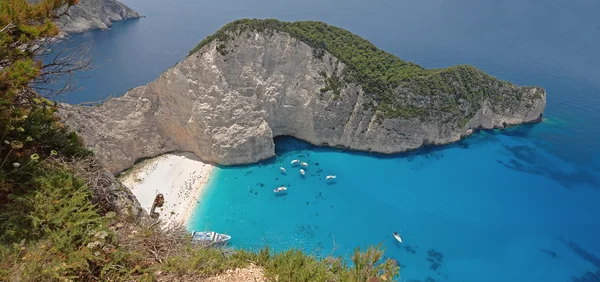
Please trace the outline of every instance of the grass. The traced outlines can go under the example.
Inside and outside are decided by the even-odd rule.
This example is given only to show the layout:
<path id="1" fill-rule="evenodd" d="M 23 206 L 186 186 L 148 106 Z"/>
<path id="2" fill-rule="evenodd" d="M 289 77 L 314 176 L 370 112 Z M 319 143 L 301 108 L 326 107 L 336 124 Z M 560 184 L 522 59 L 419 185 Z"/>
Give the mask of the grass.
<path id="1" fill-rule="evenodd" d="M 268 280 L 273 281 L 367 281 L 374 278 L 381 279 L 378 281 L 392 281 L 398 276 L 399 268 L 394 260 L 382 260 L 383 252 L 380 246 L 366 248 L 368 249 L 362 253 L 358 247 L 354 253 L 351 266 L 341 258 L 328 257 L 323 259 L 319 259 L 298 249 L 292 249 L 279 252 L 272 252 L 267 246 L 256 253 L 242 250 L 233 251 L 229 249 L 189 247 L 182 255 L 175 256 L 166 260 L 161 269 L 167 272 L 176 273 L 182 276 L 193 274 L 203 277 L 215 275 L 229 269 L 239 268 L 247 266 L 251 263 L 262 267 Z"/>

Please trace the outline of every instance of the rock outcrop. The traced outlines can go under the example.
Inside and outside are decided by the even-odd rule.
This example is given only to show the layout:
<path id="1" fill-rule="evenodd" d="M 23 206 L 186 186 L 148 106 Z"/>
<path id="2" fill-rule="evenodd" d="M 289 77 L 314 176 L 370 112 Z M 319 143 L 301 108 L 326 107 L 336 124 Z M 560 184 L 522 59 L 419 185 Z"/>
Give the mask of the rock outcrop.
<path id="1" fill-rule="evenodd" d="M 69 33 L 78 33 L 96 29 L 107 29 L 112 26 L 112 22 L 125 20 L 129 19 L 140 18 L 138 13 L 119 1 L 113 0 L 81 0 L 79 4 L 71 7 L 68 12 L 68 14 L 61 17 L 57 22 L 58 25 L 62 32 Z"/>
<path id="2" fill-rule="evenodd" d="M 101 213 L 105 213 L 111 211 L 117 212 L 121 216 L 130 219 L 137 219 L 149 216 L 142 207 L 137 199 L 129 189 L 123 185 L 120 181 L 115 178 L 114 174 L 105 169 L 95 158 L 88 158 L 88 159 L 76 161 L 69 164 L 69 166 L 78 177 L 86 182 L 86 186 L 91 190 L 92 197 L 91 199 Z"/>
<path id="3" fill-rule="evenodd" d="M 133 165 L 136 160 L 175 151 L 191 151 L 206 161 L 227 165 L 251 163 L 275 156 L 273 137 L 288 135 L 319 145 L 382 153 L 395 153 L 416 149 L 427 144 L 445 144 L 457 141 L 479 128 L 501 128 L 540 120 L 546 103 L 546 91 L 537 87 L 520 87 L 490 77 L 473 67 L 460 68 L 471 76 L 486 82 L 485 88 L 472 85 L 464 86 L 460 76 L 444 76 L 451 86 L 444 93 L 433 95 L 415 92 L 413 88 L 402 85 L 393 90 L 394 96 L 425 113 L 417 116 L 402 116 L 390 117 L 377 107 L 378 101 L 357 83 L 347 82 L 337 91 L 327 91 L 328 78 L 345 76 L 348 66 L 326 51 L 315 57 L 315 49 L 286 32 L 243 30 L 231 34 L 227 41 L 213 40 L 165 72 L 156 80 L 145 86 L 134 88 L 121 97 L 108 100 L 102 105 L 90 107 L 62 105 L 60 115 L 66 123 L 78 132 L 88 146 L 111 172 L 117 173 Z M 489 97 L 484 96 L 477 103 L 469 102 L 464 89 L 491 89 L 495 94 Z"/>

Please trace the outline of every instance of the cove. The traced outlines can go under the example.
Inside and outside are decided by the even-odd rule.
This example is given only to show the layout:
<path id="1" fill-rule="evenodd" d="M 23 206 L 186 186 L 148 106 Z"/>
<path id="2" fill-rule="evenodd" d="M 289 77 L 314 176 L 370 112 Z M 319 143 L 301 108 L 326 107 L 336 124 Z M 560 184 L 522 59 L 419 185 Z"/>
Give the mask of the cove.
<path id="1" fill-rule="evenodd" d="M 550 123 L 544 123 L 506 130 L 481 132 L 457 144 L 391 156 L 352 152 L 314 146 L 289 137 L 276 138 L 277 157 L 255 165 L 217 168 L 203 198 L 188 225 L 189 230 L 209 229 L 233 235 L 232 246 L 247 249 L 258 249 L 266 245 L 278 250 L 294 247 L 303 249 L 318 256 L 338 255 L 347 256 L 355 247 L 382 243 L 386 250 L 386 256 L 397 260 L 401 266 L 401 278 L 422 281 L 431 278 L 437 281 L 567 281 L 593 268 L 569 246 L 569 242 L 597 248 L 595 240 L 600 234 L 598 214 L 600 210 L 595 199 L 597 180 L 584 171 L 579 171 L 541 148 L 537 137 L 552 130 Z M 304 178 L 290 163 L 295 158 L 309 163 Z M 273 194 L 273 189 L 282 185 L 288 187 L 286 195 Z M 404 245 L 395 241 L 392 232 L 402 230 Z M 335 182 L 325 180 L 325 175 L 338 175 Z M 570 178 L 582 179 L 587 174 L 589 180 L 578 183 Z M 285 167 L 288 173 L 282 174 L 278 167 Z"/>

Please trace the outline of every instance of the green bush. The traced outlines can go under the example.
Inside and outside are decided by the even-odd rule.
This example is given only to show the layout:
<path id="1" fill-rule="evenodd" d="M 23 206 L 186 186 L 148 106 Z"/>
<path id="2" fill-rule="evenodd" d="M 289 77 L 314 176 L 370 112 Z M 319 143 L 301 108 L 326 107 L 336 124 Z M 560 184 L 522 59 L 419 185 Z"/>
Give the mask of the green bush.
<path id="1" fill-rule="evenodd" d="M 352 263 L 348 264 L 342 257 L 328 257 L 320 259 L 297 249 L 291 249 L 280 252 L 272 252 L 268 246 L 256 252 L 218 248 L 193 247 L 188 245 L 184 251 L 169 257 L 161 267 L 163 271 L 176 274 L 181 276 L 192 275 L 203 277 L 215 275 L 228 269 L 240 268 L 252 263 L 263 268 L 265 276 L 270 281 L 344 281 L 361 282 L 376 278 L 380 281 L 395 281 L 399 273 L 399 268 L 396 262 L 389 259 L 383 260 L 383 253 L 382 246 L 370 247 L 364 252 L 357 248 L 352 257 Z"/>
<path id="2" fill-rule="evenodd" d="M 328 77 L 325 76 L 325 81 L 326 85 L 325 87 L 320 89 L 320 93 L 331 91 L 333 94 L 334 99 L 338 99 L 341 93 L 341 89 L 344 87 L 343 80 L 341 80 L 335 73 Z"/>
<path id="3" fill-rule="evenodd" d="M 231 253 L 227 253 L 225 249 L 217 248 L 198 247 L 189 245 L 178 254 L 167 258 L 161 268 L 163 270 L 181 275 L 194 274 L 202 277 L 206 277 L 218 274 L 226 270 L 231 269 L 240 268 L 248 265 L 256 255 L 250 252 L 240 251 Z"/>
<path id="4" fill-rule="evenodd" d="M 336 281 L 336 274 L 330 271 L 328 264 L 326 260 L 319 260 L 312 256 L 304 254 L 301 250 L 292 249 L 270 255 L 268 247 L 259 252 L 260 260 L 257 264 L 263 267 L 265 270 L 266 277 L 271 280 L 286 281 Z"/>
<path id="5" fill-rule="evenodd" d="M 309 255 L 298 249 L 291 249 L 276 253 L 271 252 L 268 247 L 263 248 L 257 253 L 253 262 L 258 265 L 264 268 L 266 277 L 271 280 L 284 281 L 344 281 L 361 282 L 376 278 L 380 281 L 393 281 L 399 276 L 399 268 L 396 262 L 390 259 L 383 259 L 384 252 L 381 246 L 369 247 L 366 251 L 361 252 L 360 248 L 356 248 L 352 256 L 352 264 L 348 264 L 342 257 L 328 257 L 320 259 L 314 256 Z"/>
<path id="6" fill-rule="evenodd" d="M 28 184 L 33 188 L 23 193 L 10 195 L 10 205 L 1 211 L 0 232 L 0 280 L 43 281 L 61 281 L 67 279 L 76 279 L 88 281 L 118 277 L 135 272 L 141 272 L 135 266 L 135 253 L 124 251 L 118 247 L 114 239 L 114 234 L 107 226 L 108 220 L 97 213 L 96 208 L 90 201 L 91 195 L 87 187 L 66 168 L 52 164 L 50 160 L 36 166 L 35 175 Z"/>
<path id="7" fill-rule="evenodd" d="M 87 157 L 92 153 L 83 147 L 81 141 L 77 135 L 66 128 L 54 114 L 56 109 L 46 99 L 38 98 L 31 103 L 23 107 L 11 107 L 10 111 L 4 112 L 9 115 L 0 115 L 0 211 L 3 204 L 8 203 L 7 195 L 11 193 L 21 194 L 34 187 L 29 183 L 37 173 L 35 167 L 46 159 L 59 156 L 64 158 Z"/>

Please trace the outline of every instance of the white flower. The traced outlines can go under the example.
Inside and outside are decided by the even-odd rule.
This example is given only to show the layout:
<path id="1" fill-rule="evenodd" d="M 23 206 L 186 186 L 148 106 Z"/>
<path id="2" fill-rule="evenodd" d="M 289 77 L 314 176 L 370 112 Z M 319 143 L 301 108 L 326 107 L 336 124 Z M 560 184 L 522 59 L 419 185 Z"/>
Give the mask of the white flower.
<path id="1" fill-rule="evenodd" d="M 14 168 L 16 168 L 20 167 L 20 163 L 16 162 L 12 164 Z"/>
<path id="2" fill-rule="evenodd" d="M 93 249 L 102 245 L 102 242 L 98 241 L 93 241 L 95 242 L 91 242 L 87 244 L 87 248 L 92 249 Z"/>
<path id="3" fill-rule="evenodd" d="M 7 145 L 10 145 L 10 142 L 7 140 L 6 140 L 3 142 Z"/>
<path id="4" fill-rule="evenodd" d="M 101 232 L 97 232 L 95 235 L 95 237 L 102 239 L 105 239 L 108 235 L 108 233 L 104 231 L 100 231 Z"/>

